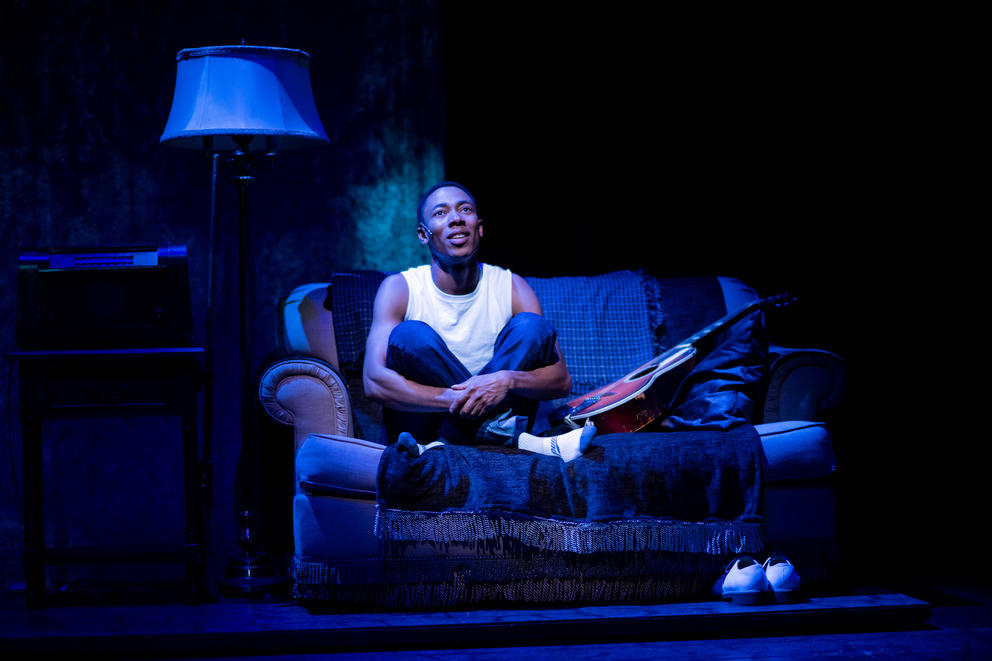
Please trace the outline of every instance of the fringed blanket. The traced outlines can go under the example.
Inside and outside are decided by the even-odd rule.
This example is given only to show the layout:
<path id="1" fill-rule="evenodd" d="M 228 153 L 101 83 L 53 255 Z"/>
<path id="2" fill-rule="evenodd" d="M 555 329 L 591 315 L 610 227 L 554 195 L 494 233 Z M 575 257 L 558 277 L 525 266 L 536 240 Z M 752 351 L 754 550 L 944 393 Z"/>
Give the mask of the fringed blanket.
<path id="1" fill-rule="evenodd" d="M 429 450 L 416 459 L 393 444 L 385 451 L 379 465 L 376 535 L 395 541 L 464 542 L 510 536 L 531 547 L 577 553 L 640 551 L 666 551 L 716 554 L 760 552 L 762 545 L 758 510 L 760 494 L 760 444 L 752 425 L 743 425 L 727 431 L 691 431 L 602 435 L 585 455 L 567 464 L 558 458 L 499 447 L 450 445 Z"/>
<path id="2" fill-rule="evenodd" d="M 354 560 L 332 561 L 295 557 L 290 568 L 293 579 L 293 597 L 309 602 L 326 601 L 390 608 L 453 608 L 461 605 L 504 602 L 551 603 L 638 601 L 644 602 L 673 600 L 708 594 L 726 559 L 704 554 L 638 553 L 599 555 L 544 553 L 537 555 L 454 555 L 446 552 L 442 555 L 389 559 L 385 561 Z"/>

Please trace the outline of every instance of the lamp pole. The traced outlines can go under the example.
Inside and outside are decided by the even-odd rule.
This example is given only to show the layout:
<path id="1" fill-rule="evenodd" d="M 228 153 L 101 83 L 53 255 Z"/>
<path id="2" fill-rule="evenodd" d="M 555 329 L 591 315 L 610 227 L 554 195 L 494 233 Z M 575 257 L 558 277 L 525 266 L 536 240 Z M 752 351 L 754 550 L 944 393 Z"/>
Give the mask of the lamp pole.
<path id="1" fill-rule="evenodd" d="M 236 136 L 235 141 L 238 145 L 238 150 L 233 153 L 234 178 L 237 188 L 237 213 L 239 288 L 239 338 L 241 382 L 242 386 L 241 429 L 243 437 L 247 437 L 253 427 L 251 423 L 251 362 L 249 313 L 253 291 L 253 274 L 251 268 L 251 251 L 250 228 L 248 216 L 248 185 L 255 180 L 251 173 L 251 156 L 248 150 L 252 136 Z"/>
<path id="2" fill-rule="evenodd" d="M 239 354 L 241 383 L 241 487 L 237 492 L 239 513 L 238 518 L 240 555 L 227 560 L 224 576 L 219 582 L 221 592 L 226 596 L 250 596 L 282 591 L 288 580 L 276 572 L 269 557 L 263 550 L 258 528 L 257 493 L 260 476 L 258 437 L 255 421 L 254 382 L 252 366 L 250 309 L 253 298 L 254 272 L 252 268 L 251 238 L 248 205 L 248 187 L 255 179 L 252 173 L 255 157 L 250 150 L 251 136 L 233 136 L 238 148 L 230 155 L 234 173 L 232 178 L 237 187 L 237 245 L 239 300 Z"/>

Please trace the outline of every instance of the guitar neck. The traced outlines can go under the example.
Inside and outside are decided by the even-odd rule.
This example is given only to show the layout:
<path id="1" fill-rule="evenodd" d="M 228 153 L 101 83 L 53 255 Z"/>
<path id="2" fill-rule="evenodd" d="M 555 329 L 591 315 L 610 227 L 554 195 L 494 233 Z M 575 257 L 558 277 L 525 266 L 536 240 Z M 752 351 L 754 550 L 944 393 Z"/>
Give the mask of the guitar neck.
<path id="1" fill-rule="evenodd" d="M 677 346 L 692 346 L 702 353 L 709 352 L 716 340 L 717 334 L 724 329 L 732 325 L 749 314 L 762 305 L 764 301 L 754 301 L 708 325 L 685 340 Z"/>

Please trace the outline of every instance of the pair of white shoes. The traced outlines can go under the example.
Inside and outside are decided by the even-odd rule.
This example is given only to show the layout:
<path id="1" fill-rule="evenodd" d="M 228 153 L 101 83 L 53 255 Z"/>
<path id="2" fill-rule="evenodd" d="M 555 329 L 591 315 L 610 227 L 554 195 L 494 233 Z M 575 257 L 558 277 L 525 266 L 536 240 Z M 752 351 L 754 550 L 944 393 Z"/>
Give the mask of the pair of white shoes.
<path id="1" fill-rule="evenodd" d="M 749 556 L 740 556 L 729 565 L 714 586 L 714 593 L 732 601 L 735 605 L 755 605 L 773 600 L 779 603 L 793 603 L 799 599 L 800 578 L 795 568 L 789 560 L 780 555 L 770 555 L 762 565 Z"/>

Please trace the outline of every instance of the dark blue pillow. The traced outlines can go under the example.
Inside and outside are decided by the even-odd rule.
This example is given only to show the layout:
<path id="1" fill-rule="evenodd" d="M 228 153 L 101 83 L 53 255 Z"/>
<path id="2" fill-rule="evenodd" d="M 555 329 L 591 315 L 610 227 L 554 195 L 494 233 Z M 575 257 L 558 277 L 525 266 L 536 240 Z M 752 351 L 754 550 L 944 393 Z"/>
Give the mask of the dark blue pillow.
<path id="1" fill-rule="evenodd" d="M 696 430 L 727 430 L 752 421 L 760 385 L 766 377 L 768 347 L 762 313 L 758 310 L 748 315 L 729 328 L 713 350 L 706 355 L 681 385 L 665 426 L 673 431 Z"/>

